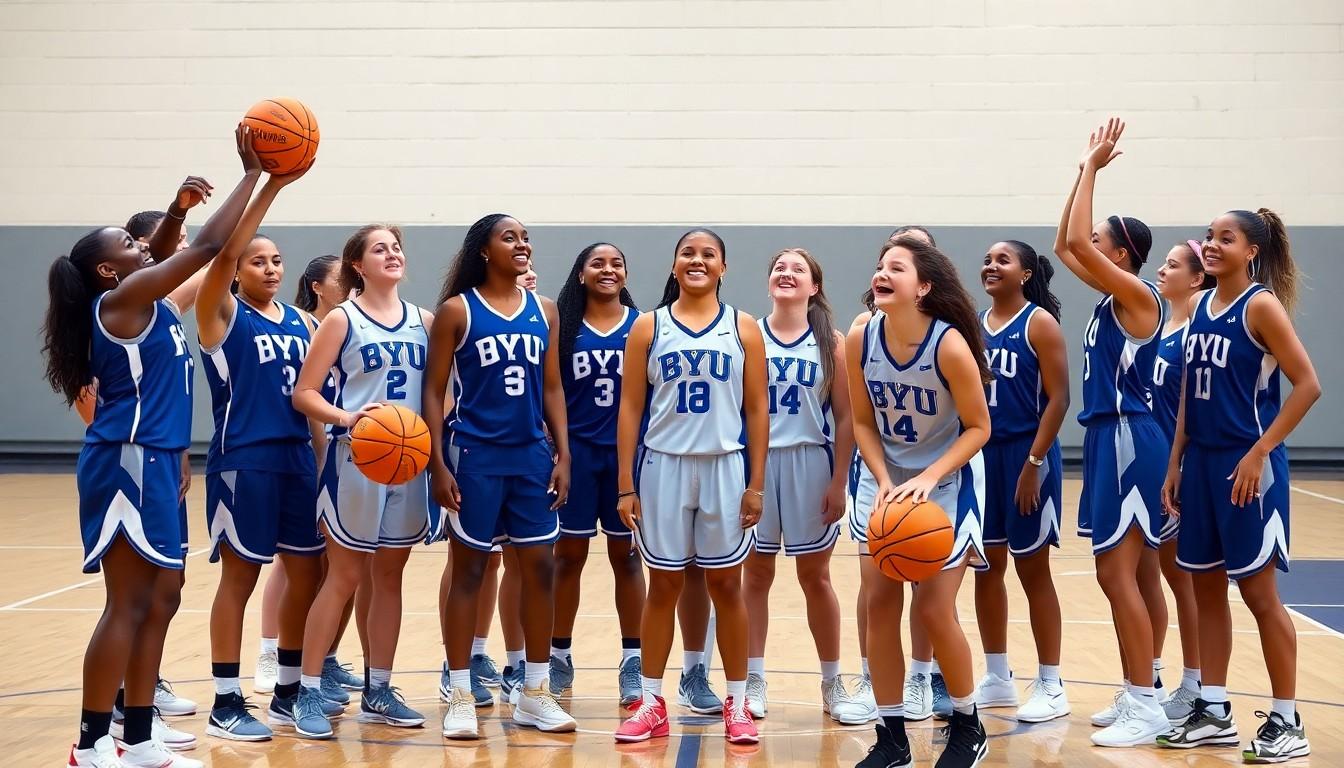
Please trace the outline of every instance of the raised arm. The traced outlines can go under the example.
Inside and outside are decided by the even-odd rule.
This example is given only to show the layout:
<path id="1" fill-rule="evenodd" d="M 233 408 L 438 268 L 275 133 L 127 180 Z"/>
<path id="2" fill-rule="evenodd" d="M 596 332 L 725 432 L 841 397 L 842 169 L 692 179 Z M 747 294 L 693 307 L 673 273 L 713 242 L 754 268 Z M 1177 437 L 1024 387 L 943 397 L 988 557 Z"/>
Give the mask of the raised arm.
<path id="1" fill-rule="evenodd" d="M 551 509 L 559 509 L 567 500 L 570 482 L 570 455 L 568 443 L 566 400 L 560 374 L 559 349 L 559 320 L 557 308 L 553 300 L 543 297 L 538 297 L 546 316 L 549 328 L 549 341 L 544 362 L 544 383 L 543 400 L 544 416 L 555 450 L 555 464 L 550 481 L 550 490 L 555 496 Z"/>
<path id="2" fill-rule="evenodd" d="M 1121 154 L 1115 147 L 1124 128 L 1124 123 L 1113 117 L 1108 123 L 1092 135 L 1088 154 L 1085 158 L 1067 228 L 1067 245 L 1069 251 L 1095 280 L 1103 292 L 1113 296 L 1119 322 L 1132 337 L 1145 338 L 1156 332 L 1161 321 L 1161 306 L 1156 295 L 1138 276 L 1114 263 L 1093 244 L 1092 237 L 1092 206 L 1097 172 Z"/>
<path id="3" fill-rule="evenodd" d="M 442 303 L 434 317 L 430 329 L 426 366 L 423 375 L 421 412 L 429 428 L 431 440 L 431 455 L 429 465 L 431 491 L 439 505 L 454 511 L 460 510 L 460 492 L 452 473 L 448 468 L 443 450 L 443 435 L 448 384 L 454 362 L 454 353 L 464 329 L 466 317 L 465 305 L 460 297 L 453 297 Z"/>
<path id="4" fill-rule="evenodd" d="M 310 165 L 297 172 L 282 176 L 269 176 L 262 189 L 248 205 L 239 222 L 217 257 L 211 261 L 199 283 L 196 299 L 199 335 L 202 346 L 213 347 L 220 343 L 235 311 L 236 301 L 230 289 L 238 268 L 239 262 L 258 230 L 269 208 L 281 189 L 304 175 Z"/>
<path id="5" fill-rule="evenodd" d="M 165 210 L 165 216 L 151 236 L 149 242 L 150 257 L 156 262 L 161 262 L 177 253 L 185 223 L 186 214 L 192 208 L 208 200 L 214 189 L 204 178 L 189 175 L 180 186 L 173 200 Z"/>
<path id="6" fill-rule="evenodd" d="M 146 318 L 146 310 L 158 300 L 166 297 L 220 252 L 229 235 L 236 227 L 261 173 L 260 164 L 251 146 L 251 135 L 240 125 L 236 132 L 237 149 L 244 162 L 244 175 L 224 203 L 206 223 L 194 243 L 172 258 L 140 269 L 126 277 L 112 290 L 107 293 L 101 304 L 101 319 L 113 334 L 127 338 L 136 336 L 143 329 Z"/>
<path id="7" fill-rule="evenodd" d="M 1065 204 L 1057 230 L 1054 248 L 1054 253 L 1067 268 L 1077 277 L 1091 288 L 1100 292 L 1104 292 L 1104 288 L 1079 262 L 1069 250 L 1067 242 L 1068 227 L 1071 213 L 1081 177 L 1082 167 L 1080 162 L 1079 173 L 1074 182 Z"/>

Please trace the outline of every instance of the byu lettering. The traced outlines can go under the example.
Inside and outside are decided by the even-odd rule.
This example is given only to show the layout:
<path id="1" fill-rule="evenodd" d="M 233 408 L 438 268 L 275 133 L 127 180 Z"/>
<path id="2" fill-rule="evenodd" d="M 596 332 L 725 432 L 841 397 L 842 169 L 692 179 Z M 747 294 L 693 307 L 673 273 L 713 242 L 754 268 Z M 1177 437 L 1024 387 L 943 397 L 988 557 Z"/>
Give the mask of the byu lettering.
<path id="1" fill-rule="evenodd" d="M 404 341 L 393 341 L 389 342 L 378 342 L 362 345 L 359 349 L 363 362 L 363 371 L 367 373 L 375 371 L 385 366 L 393 367 L 407 364 L 417 370 L 423 370 L 425 363 L 425 345 Z"/>
<path id="2" fill-rule="evenodd" d="M 1230 339 L 1216 334 L 1198 333 L 1191 336 L 1186 343 L 1186 362 L 1210 362 L 1218 368 L 1226 368 L 1230 347 Z"/>
<path id="3" fill-rule="evenodd" d="M 815 386 L 818 379 L 819 365 L 815 362 L 793 357 L 770 357 L 769 363 L 774 382 L 783 383 L 792 381 L 810 388 Z"/>
<path id="4" fill-rule="evenodd" d="M 937 414 L 937 394 L 936 390 L 894 382 L 870 380 L 867 383 L 874 406 L 879 409 L 892 408 L 898 411 L 911 410 L 906 404 L 913 392 L 913 409 L 922 414 L 931 416 Z"/>
<path id="5" fill-rule="evenodd" d="M 623 371 L 623 350 L 603 350 L 599 349 L 591 351 L 579 351 L 574 353 L 572 359 L 573 378 L 577 380 L 586 378 L 593 375 L 621 375 Z"/>
<path id="6" fill-rule="evenodd" d="M 659 356 L 660 371 L 664 382 L 672 382 L 684 376 L 703 378 L 707 375 L 721 382 L 728 381 L 732 366 L 732 355 L 713 350 L 692 349 L 669 352 Z"/>
<path id="7" fill-rule="evenodd" d="M 533 334 L 503 333 L 477 339 L 475 343 L 480 361 L 480 365 L 484 368 L 503 361 L 516 361 L 524 359 L 533 364 L 540 364 L 542 357 L 542 338 Z"/>
<path id="8" fill-rule="evenodd" d="M 279 359 L 301 363 L 305 360 L 309 345 L 308 341 L 296 336 L 285 334 L 262 334 L 254 337 L 254 343 L 257 349 L 259 362 L 263 364 Z"/>
<path id="9" fill-rule="evenodd" d="M 1004 349 L 987 350 L 989 367 L 996 375 L 1005 378 L 1015 378 L 1018 365 L 1018 354 Z"/>

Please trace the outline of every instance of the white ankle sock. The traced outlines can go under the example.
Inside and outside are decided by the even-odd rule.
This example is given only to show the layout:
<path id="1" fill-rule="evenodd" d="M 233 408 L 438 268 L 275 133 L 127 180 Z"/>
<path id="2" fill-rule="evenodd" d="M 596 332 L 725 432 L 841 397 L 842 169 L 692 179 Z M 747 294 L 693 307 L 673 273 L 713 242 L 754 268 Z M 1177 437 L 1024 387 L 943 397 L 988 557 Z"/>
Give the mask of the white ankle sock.
<path id="1" fill-rule="evenodd" d="M 747 668 L 748 674 L 754 673 L 764 677 L 765 671 L 765 661 L 763 657 L 749 657 L 747 661 Z"/>
<path id="2" fill-rule="evenodd" d="M 241 695 L 241 689 L 238 677 L 229 678 L 213 677 L 216 695 L 224 695 L 230 693 L 237 693 Z"/>
<path id="3" fill-rule="evenodd" d="M 1210 703 L 1228 703 L 1228 696 L 1226 686 L 1203 685 L 1200 694 L 1200 698 Z"/>
<path id="4" fill-rule="evenodd" d="M 321 683 L 321 675 L 311 676 L 305 674 L 300 676 L 300 683 L 302 688 L 320 691 Z"/>
<path id="5" fill-rule="evenodd" d="M 1297 721 L 1296 712 L 1295 700 L 1272 699 L 1272 711 L 1281 715 L 1289 725 L 1295 726 Z"/>
<path id="6" fill-rule="evenodd" d="M 369 668 L 369 686 L 370 690 L 389 686 L 392 673 L 392 669 L 385 669 Z"/>
<path id="7" fill-rule="evenodd" d="M 1049 681 L 1057 683 L 1061 682 L 1060 669 L 1059 665 L 1039 665 L 1038 670 L 1038 679 L 1045 681 Z"/>
<path id="8" fill-rule="evenodd" d="M 1201 673 L 1199 669 L 1195 668 L 1183 668 L 1183 674 L 1181 683 L 1181 687 L 1198 694 L 1201 689 L 1200 679 Z"/>
<path id="9" fill-rule="evenodd" d="M 473 656 L 478 655 L 485 655 L 486 651 L 486 646 L 488 638 L 479 636 L 473 638 L 472 648 L 471 652 Z"/>
<path id="10" fill-rule="evenodd" d="M 566 648 L 562 649 L 555 646 L 550 646 L 550 656 L 564 660 L 572 660 L 571 648 Z"/>
<path id="11" fill-rule="evenodd" d="M 1012 674 L 1009 665 L 1007 653 L 986 653 L 986 658 L 987 668 L 988 672 L 1004 680 L 1008 680 L 1012 678 Z"/>
<path id="12" fill-rule="evenodd" d="M 963 715 L 972 713 L 975 708 L 974 695 L 963 697 L 950 697 L 952 702 L 954 711 Z"/>
<path id="13" fill-rule="evenodd" d="M 641 676 L 641 685 L 643 693 L 643 699 L 645 703 L 656 703 L 654 697 L 662 698 L 663 682 L 661 677 L 657 678 L 652 678 Z"/>
<path id="14" fill-rule="evenodd" d="M 640 658 L 641 654 L 641 648 L 623 648 L 621 662 L 623 664 L 631 658 Z"/>
<path id="15" fill-rule="evenodd" d="M 726 685 L 727 697 L 732 700 L 734 709 L 740 712 L 745 705 L 745 700 L 746 680 L 733 681 L 729 680 Z"/>
<path id="16" fill-rule="evenodd" d="M 450 684 L 451 689 L 469 691 L 471 686 L 470 670 L 455 670 L 449 669 Z"/>
<path id="17" fill-rule="evenodd" d="M 506 665 L 515 669 L 517 669 L 523 661 L 525 657 L 525 650 L 519 649 L 521 650 L 506 650 Z"/>
<path id="18" fill-rule="evenodd" d="M 526 663 L 524 667 L 525 672 L 524 677 L 524 682 L 525 688 L 536 688 L 541 686 L 549 677 L 549 662 L 538 662 L 536 663 Z"/>
<path id="19" fill-rule="evenodd" d="M 704 662 L 704 651 L 684 651 L 683 656 L 683 674 L 689 674 L 694 667 Z"/>
<path id="20" fill-rule="evenodd" d="M 911 665 L 909 670 L 910 674 L 923 674 L 927 676 L 932 674 L 932 662 L 915 659 L 912 659 Z"/>
<path id="21" fill-rule="evenodd" d="M 861 657 L 861 671 L 864 676 L 871 676 L 869 665 L 869 659 L 866 657 Z"/>
<path id="22" fill-rule="evenodd" d="M 823 681 L 829 681 L 840 674 L 840 661 L 821 661 L 820 664 Z"/>
<path id="23" fill-rule="evenodd" d="M 266 654 L 269 653 L 276 653 L 278 648 L 278 638 L 272 638 L 262 637 L 260 640 L 260 653 Z"/>

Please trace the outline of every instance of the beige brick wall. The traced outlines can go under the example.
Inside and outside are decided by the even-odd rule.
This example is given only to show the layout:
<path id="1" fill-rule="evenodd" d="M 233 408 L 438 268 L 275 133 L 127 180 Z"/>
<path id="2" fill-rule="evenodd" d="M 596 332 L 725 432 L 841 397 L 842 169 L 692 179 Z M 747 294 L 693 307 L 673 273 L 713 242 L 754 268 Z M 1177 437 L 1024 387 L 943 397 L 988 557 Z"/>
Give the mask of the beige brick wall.
<path id="1" fill-rule="evenodd" d="M 1197 223 L 1230 206 L 1271 205 L 1294 224 L 1344 224 L 1344 2 L 1337 0 L 1130 1 L 1119 5 L 1065 0 L 818 1 L 748 0 L 681 2 L 644 0 L 424 2 L 55 2 L 0 2 L 0 224 L 116 223 L 132 211 L 165 203 L 183 174 L 200 172 L 220 186 L 233 181 L 229 130 L 251 102 L 270 95 L 298 96 L 318 114 L 325 139 L 318 169 L 272 211 L 275 223 L 347 223 L 386 218 L 408 223 L 461 223 L 498 208 L 535 223 L 661 223 L 838 224 L 919 221 L 931 224 L 1042 224 L 1054 221 L 1087 129 L 1112 111 L 1130 120 L 1125 155 L 1102 181 L 1101 210 L 1125 210 L 1157 224 Z"/>

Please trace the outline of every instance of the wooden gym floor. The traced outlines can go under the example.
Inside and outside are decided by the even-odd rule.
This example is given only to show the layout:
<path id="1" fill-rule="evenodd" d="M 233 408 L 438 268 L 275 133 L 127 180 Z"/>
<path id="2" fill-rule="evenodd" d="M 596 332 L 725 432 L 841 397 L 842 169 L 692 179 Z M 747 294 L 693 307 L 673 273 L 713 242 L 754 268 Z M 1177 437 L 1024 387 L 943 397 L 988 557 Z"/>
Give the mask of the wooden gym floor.
<path id="1" fill-rule="evenodd" d="M 201 738 L 193 755 L 215 768 L 411 764 L 422 766 L 587 766 L 792 765 L 851 766 L 865 754 L 872 728 L 836 726 L 819 710 L 818 669 L 791 563 L 782 557 L 775 588 L 768 653 L 770 709 L 759 748 L 727 747 L 719 720 L 678 713 L 671 738 L 651 744 L 615 747 L 609 735 L 622 717 L 614 700 L 618 631 L 610 599 L 612 577 L 599 553 L 589 560 L 574 652 L 579 668 L 571 708 L 582 730 L 576 735 L 551 736 L 513 727 L 502 706 L 480 711 L 486 739 L 476 744 L 445 743 L 437 728 L 444 711 L 436 696 L 441 650 L 435 601 L 445 545 L 415 551 L 406 580 L 405 616 L 394 682 L 428 719 L 425 728 L 408 730 L 342 721 L 332 742 L 307 742 L 282 734 L 269 743 L 243 745 L 204 737 L 205 711 L 173 723 Z M 80 574 L 74 479 L 70 474 L 0 474 L 6 521 L 0 539 L 0 754 L 7 766 L 63 765 L 78 719 L 81 657 L 103 601 L 101 577 Z M 1085 543 L 1075 535 L 1076 511 L 1067 505 L 1064 548 L 1056 551 L 1054 568 L 1065 616 L 1063 672 L 1074 713 L 1066 719 L 1039 725 L 1019 725 L 998 709 L 984 713 L 991 746 L 986 766 L 1215 766 L 1239 763 L 1239 750 L 1160 751 L 1155 748 L 1100 750 L 1090 746 L 1088 716 L 1110 702 L 1118 675 L 1117 653 L 1108 613 Z M 1298 481 L 1293 496 L 1293 574 L 1280 581 L 1299 633 L 1299 699 L 1314 753 L 1298 765 L 1344 766 L 1344 597 L 1344 541 L 1344 480 L 1312 478 Z M 213 688 L 209 677 L 208 612 L 218 571 L 204 557 L 203 478 L 198 476 L 190 493 L 192 548 L 181 610 L 170 631 L 162 671 L 180 693 L 208 707 Z M 1251 615 L 1238 603 L 1233 611 L 1236 636 L 1230 689 L 1244 742 L 1256 727 L 1255 709 L 1268 709 L 1268 684 Z M 854 602 L 858 579 L 852 546 L 842 539 L 831 569 L 842 608 L 845 673 L 858 671 Z M 1036 665 L 1021 588 L 1009 577 L 1011 662 L 1022 685 L 1034 675 Z M 937 726 L 928 721 L 910 728 L 917 764 L 930 765 L 942 745 Z M 250 605 L 243 643 L 244 690 L 249 694 L 259 621 L 259 592 Z M 1174 605 L 1164 655 L 1168 685 L 1179 682 L 1180 655 Z M 961 592 L 960 608 L 973 648 L 978 648 L 970 583 Z M 361 665 L 353 627 L 342 648 L 341 659 Z M 489 652 L 502 663 L 503 650 L 496 625 Z M 678 656 L 675 647 L 667 686 L 675 692 Z M 1077 499 L 1078 480 L 1066 481 L 1065 499 Z M 722 695 L 722 674 L 710 678 Z M 252 697 L 264 709 L 268 697 Z"/>

